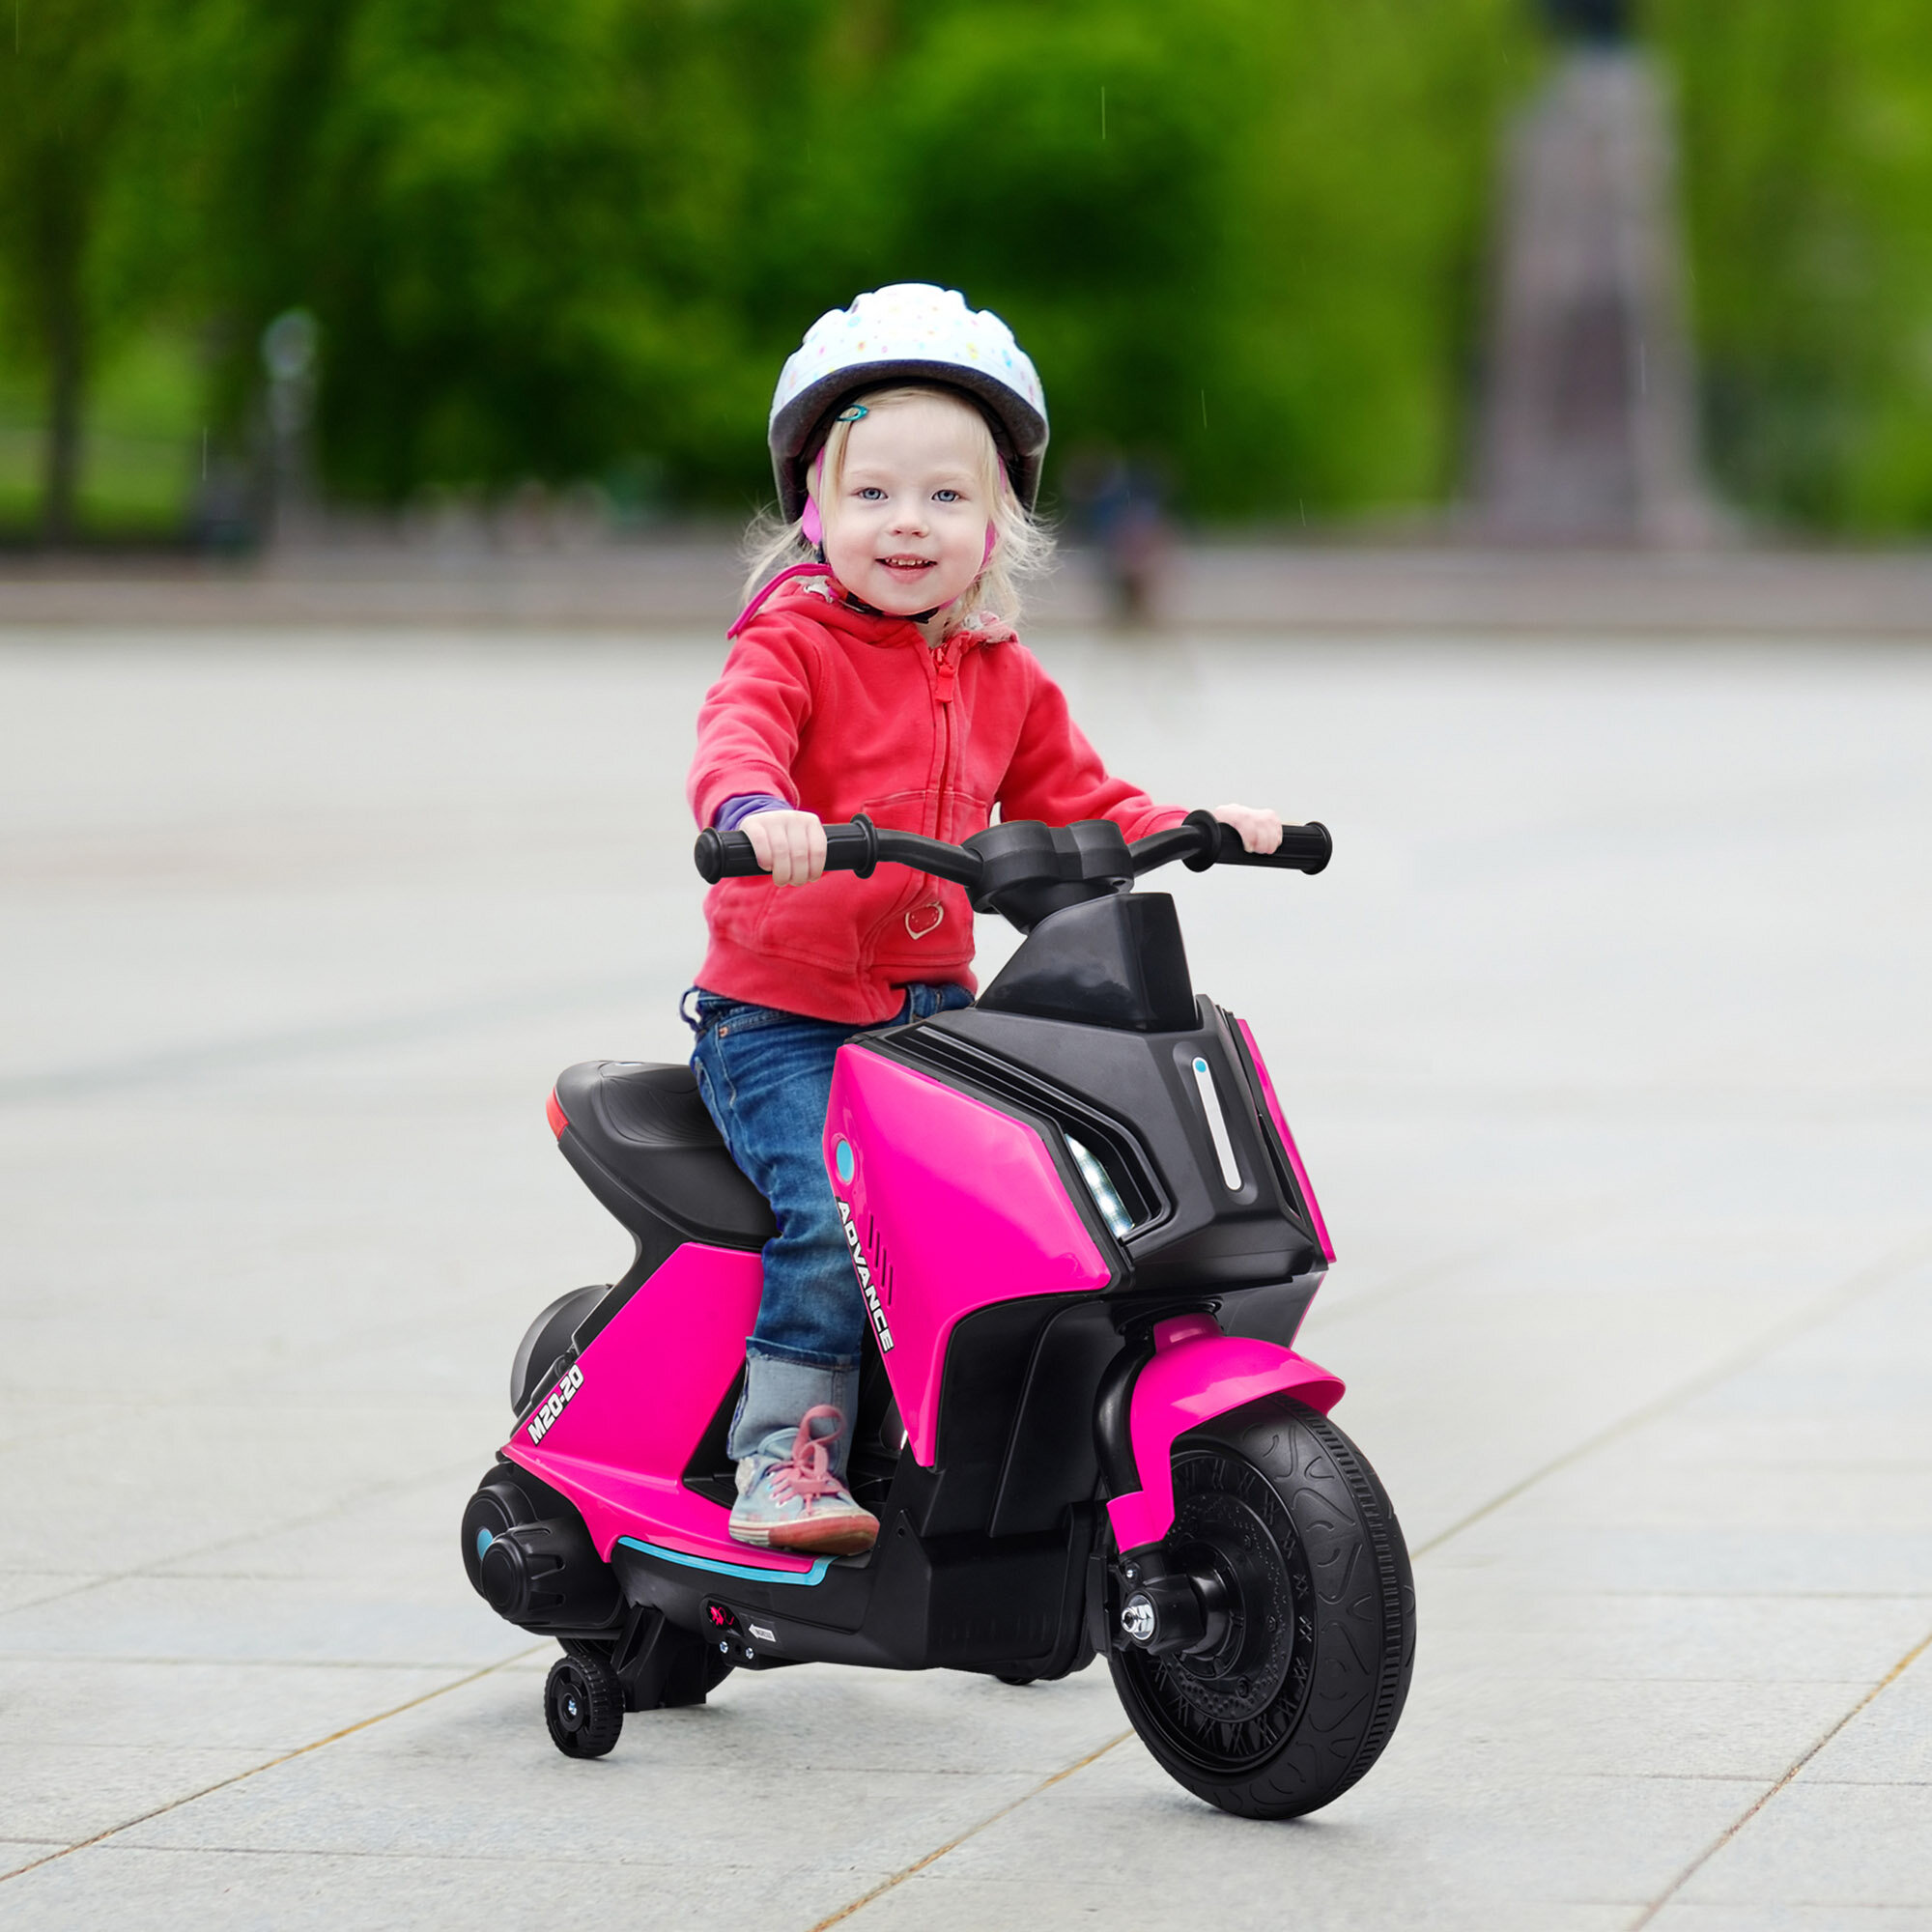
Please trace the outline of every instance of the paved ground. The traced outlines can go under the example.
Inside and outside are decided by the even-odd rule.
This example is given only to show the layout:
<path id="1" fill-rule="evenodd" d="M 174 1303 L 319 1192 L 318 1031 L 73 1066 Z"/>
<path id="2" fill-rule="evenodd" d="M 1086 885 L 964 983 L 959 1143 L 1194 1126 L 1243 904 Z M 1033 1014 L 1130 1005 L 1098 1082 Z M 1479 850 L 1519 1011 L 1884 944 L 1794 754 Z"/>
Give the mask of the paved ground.
<path id="1" fill-rule="evenodd" d="M 1270 1054 L 1343 1253 L 1303 1342 L 1352 1384 L 1338 1415 L 1385 1475 L 1416 1554 L 1422 1647 L 1407 1716 L 1378 1770 L 1331 1809 L 1292 1826 L 1234 1822 L 1173 1787 L 1129 1736 L 1101 1669 L 1045 1688 L 815 1669 L 730 1680 L 706 1710 L 634 1719 L 610 1760 L 574 1765 L 547 1744 L 536 1700 L 546 1658 L 470 1596 L 456 1561 L 457 1513 L 503 1429 L 507 1356 L 536 1306 L 622 1264 L 621 1237 L 552 1151 L 541 1108 L 551 1075 L 577 1057 L 677 1053 L 672 1005 L 698 943 L 679 791 L 691 716 L 714 651 L 696 638 L 179 635 L 14 631 L 0 646 L 0 1923 L 41 1926 L 586 1922 L 724 1928 L 1064 1926 L 1689 1928 L 1932 1927 L 1932 653 L 1910 646 L 1602 641 L 1488 648 L 1417 637 L 1049 645 L 1114 760 L 1181 800 L 1260 796 L 1334 825 L 1342 856 L 1321 880 L 1223 874 L 1180 883 L 1197 980 L 1252 1018 Z"/>

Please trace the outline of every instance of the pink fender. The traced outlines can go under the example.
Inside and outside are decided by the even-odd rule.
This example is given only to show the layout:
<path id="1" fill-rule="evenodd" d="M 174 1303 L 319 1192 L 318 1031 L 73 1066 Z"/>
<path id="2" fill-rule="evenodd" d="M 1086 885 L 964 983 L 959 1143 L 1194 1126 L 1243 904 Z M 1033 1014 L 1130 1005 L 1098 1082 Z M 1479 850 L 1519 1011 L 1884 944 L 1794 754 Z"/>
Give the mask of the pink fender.
<path id="1" fill-rule="evenodd" d="M 1162 1540 L 1174 1522 L 1172 1450 L 1176 1438 L 1198 1425 L 1267 1394 L 1286 1393 L 1325 1415 L 1345 1392 L 1342 1380 L 1290 1350 L 1258 1340 L 1226 1336 L 1209 1314 L 1193 1314 L 1155 1324 L 1155 1351 L 1133 1384 L 1130 1411 L 1130 1439 L 1143 1489 L 1109 1501 L 1108 1510 L 1118 1547 L 1122 1552 Z"/>
<path id="2" fill-rule="evenodd" d="M 566 1493 L 580 1508 L 599 1555 L 608 1561 L 620 1534 L 695 1556 L 782 1574 L 811 1572 L 813 1560 L 778 1551 L 753 1550 L 729 1538 L 726 1508 L 686 1489 L 680 1474 L 737 1374 L 762 1292 L 762 1256 L 689 1243 L 673 1251 L 583 1351 L 573 1369 L 502 1448 L 507 1458 Z M 546 1428 L 541 1420 L 562 1395 Z"/>

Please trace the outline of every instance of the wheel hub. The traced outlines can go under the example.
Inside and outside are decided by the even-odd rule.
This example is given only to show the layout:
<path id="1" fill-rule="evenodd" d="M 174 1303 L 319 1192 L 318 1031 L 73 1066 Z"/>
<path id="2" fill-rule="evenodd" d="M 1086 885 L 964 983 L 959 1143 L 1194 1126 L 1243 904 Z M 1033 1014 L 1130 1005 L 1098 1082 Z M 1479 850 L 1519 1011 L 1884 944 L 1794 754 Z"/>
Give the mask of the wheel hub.
<path id="1" fill-rule="evenodd" d="M 1206 1492 L 1190 1497 L 1177 1513 L 1175 1563 L 1220 1597 L 1219 1640 L 1163 1661 L 1174 1689 L 1202 1715 L 1221 1723 L 1239 1723 L 1258 1715 L 1275 1699 L 1287 1675 L 1293 1645 L 1281 1639 L 1293 1626 L 1293 1589 L 1281 1551 L 1264 1520 L 1244 1498 Z"/>
<path id="2" fill-rule="evenodd" d="M 1201 1603 L 1203 1634 L 1186 1648 L 1162 1653 L 1131 1643 L 1125 1653 L 1178 1744 L 1223 1766 L 1265 1758 L 1298 1720 L 1312 1667 L 1313 1584 L 1298 1538 L 1273 1487 L 1247 1465 L 1214 1457 L 1178 1459 L 1176 1466 L 1176 1519 L 1164 1550 L 1169 1577 L 1185 1579 Z"/>

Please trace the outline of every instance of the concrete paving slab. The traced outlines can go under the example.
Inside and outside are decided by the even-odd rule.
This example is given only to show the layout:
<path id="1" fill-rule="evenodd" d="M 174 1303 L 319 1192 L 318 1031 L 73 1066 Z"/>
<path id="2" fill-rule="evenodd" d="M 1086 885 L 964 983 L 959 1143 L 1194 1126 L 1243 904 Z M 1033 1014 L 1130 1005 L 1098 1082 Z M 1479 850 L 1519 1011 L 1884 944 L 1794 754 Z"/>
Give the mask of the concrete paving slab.
<path id="1" fill-rule="evenodd" d="M 1406 1732 L 1404 1755 L 1411 1776 L 1421 1777 L 1425 1764 L 1443 1779 L 1532 1774 L 1538 1765 L 1574 1776 L 1608 1778 L 1667 1777 L 1728 1779 L 1761 1790 L 1776 1779 L 1872 1686 L 1864 1683 L 1829 1681 L 1767 1682 L 1753 1674 L 1723 1680 L 1556 1676 L 1537 1681 L 1510 1678 L 1495 1670 L 1438 1668 L 1413 1692 L 1417 1706 L 1404 1718 L 1423 1720 Z"/>
<path id="2" fill-rule="evenodd" d="M 1685 1903 L 1757 1907 L 1832 1906 L 1845 1916 L 1882 1906 L 1932 1909 L 1932 1788 L 1922 1784 L 1884 1785 L 1790 1782 L 1778 1791 L 1682 1888 Z"/>
<path id="3" fill-rule="evenodd" d="M 532 1672 L 494 1672 L 331 1747 L 274 1767 L 130 1833 L 139 1844 L 419 1855 L 542 1856 L 562 1818 L 585 1859 L 691 1862 L 693 1885 L 711 1862 L 756 1864 L 747 1820 L 747 1766 L 771 1766 L 777 1778 L 816 1793 L 829 1777 L 837 1789 L 801 1842 L 787 1841 L 802 1867 L 840 1869 L 855 1863 L 885 1874 L 923 1855 L 927 1826 L 942 1814 L 952 1836 L 1124 1728 L 1104 1679 L 1032 1696 L 987 1681 L 808 1669 L 733 1676 L 703 1710 L 634 1715 L 616 1752 L 589 1767 L 560 1757 L 541 1727 L 541 1680 Z"/>
<path id="4" fill-rule="evenodd" d="M 83 1590 L 103 1578 L 99 1572 L 22 1571 L 0 1574 L 0 1611 L 45 1601 Z"/>
<path id="5" fill-rule="evenodd" d="M 1871 1702 L 1859 1711 L 1799 1770 L 1797 1783 L 1908 1784 L 1932 1788 L 1932 1652 L 1922 1648 L 1907 1668 L 1881 1688 Z"/>
<path id="6" fill-rule="evenodd" d="M 1147 1888 L 1122 1880 L 1108 1884 L 986 1877 L 960 1884 L 922 1873 L 862 1911 L 867 1932 L 980 1932 L 987 1926 L 1080 1925 L 1116 1915 L 1152 1932 L 1194 1932 L 1208 1908 L 1217 1915 L 1212 1922 L 1233 1932 L 1270 1932 L 1290 1919 L 1316 1932 L 1379 1932 L 1391 1923 L 1391 1903 L 1380 1893 L 1358 1907 L 1329 1899 L 1311 1912 L 1287 1879 L 1229 1896 L 1216 1887 L 1210 1908 L 1188 1896 L 1179 1878 L 1147 1895 Z M 1620 1932 L 1630 1921 L 1630 1907 L 1612 1903 L 1490 1903 L 1473 1908 L 1418 1891 L 1394 1909 L 1407 1916 L 1399 1921 L 1443 1927 L 1449 1932 Z"/>
<path id="7" fill-rule="evenodd" d="M 1838 1932 L 1849 1926 L 1860 1932 L 1932 1932 L 1932 1907 L 1861 1905 L 1851 1909 L 1837 1903 L 1821 1905 L 1755 1904 L 1746 1907 L 1690 1902 L 1677 1898 L 1646 1923 L 1662 1932 Z"/>
<path id="8" fill-rule="evenodd" d="M 260 1754 L 249 1750 L 173 1743 L 163 1746 L 116 1744 L 110 1738 L 95 1743 L 0 1743 L 0 1788 L 8 1791 L 8 1827 L 55 1844 L 73 1844 L 127 1824 L 128 1820 L 167 1804 L 178 1804 L 256 1766 Z M 13 1903 L 0 1898 L 0 1911 Z"/>
<path id="9" fill-rule="evenodd" d="M 175 1661 L 245 1664 L 331 1662 L 471 1667 L 496 1662 L 525 1646 L 519 1633 L 502 1625 L 494 1630 L 450 1591 L 440 1603 L 412 1603 L 376 1566 L 360 1572 L 346 1565 L 347 1574 L 332 1579 L 176 1577 L 149 1573 L 113 1579 L 84 1593 L 13 1611 L 0 1621 L 0 1657 L 56 1659 L 98 1658 L 129 1662 Z"/>
<path id="10" fill-rule="evenodd" d="M 0 1838 L 0 1877 L 8 1876 L 24 1869 L 65 1850 L 68 1842 L 65 1838 L 48 1840 L 35 1839 Z"/>
<path id="11" fill-rule="evenodd" d="M 806 1870 L 792 1875 L 725 1866 L 706 1892 L 665 1891 L 665 1868 L 646 1863 L 585 1862 L 563 1842 L 541 1858 L 380 1857 L 149 1850 L 110 1842 L 75 1853 L 17 1878 L 18 1900 L 0 1900 L 0 1923 L 12 1912 L 33 1915 L 18 1921 L 59 1932 L 91 1932 L 107 1916 L 131 1917 L 160 1932 L 203 1932 L 203 1928 L 337 1928 L 346 1924 L 446 1926 L 536 1920 L 566 1912 L 600 1922 L 720 1932 L 753 1924 L 777 1932 L 805 1932 L 840 1909 L 854 1879 Z"/>
<path id="12" fill-rule="evenodd" d="M 1513 1618 L 1500 1616 L 1487 1629 L 1445 1623 L 1430 1640 L 1436 1668 L 1468 1668 L 1507 1641 L 1512 1669 L 1536 1680 L 1589 1675 L 1615 1682 L 1644 1677 L 1665 1682 L 1744 1680 L 1796 1682 L 1875 1681 L 1917 1642 L 1932 1619 L 1932 1593 L 1917 1599 L 1690 1597 L 1545 1600 Z"/>
<path id="13" fill-rule="evenodd" d="M 1306 1922 L 1326 1925 L 1540 1923 L 1539 1914 L 1621 1905 L 1624 1923 L 1650 1888 L 1662 1886 L 1707 1836 L 1733 1817 L 1748 1786 L 1690 1779 L 1558 1778 L 1532 1786 L 1488 1776 L 1464 1786 L 1452 1822 L 1440 1806 L 1438 1774 L 1404 1768 L 1392 1755 L 1350 1799 L 1307 1820 L 1274 1828 L 1231 1822 L 1177 1791 L 1135 1743 L 1128 1743 L 994 1824 L 908 1882 L 889 1912 L 870 1905 L 863 1916 L 908 1926 L 923 1923 L 920 1897 L 962 1899 L 946 1922 L 997 1922 L 974 1889 L 983 1880 L 1004 1889 L 1019 1880 L 1105 1894 L 1141 1923 L 1176 1928 L 1208 1922 L 1263 1931 L 1288 1910 Z M 1522 1805 L 1534 1802 L 1537 1828 L 1522 1830 Z"/>
<path id="14" fill-rule="evenodd" d="M 38 1658 L 0 1661 L 0 1746 L 24 1751 L 35 1745 L 160 1749 L 192 1738 L 203 1746 L 252 1753 L 251 1764 L 305 1747 L 358 1721 L 374 1710 L 396 1708 L 448 1686 L 464 1672 L 405 1666 L 296 1664 L 243 1666 L 229 1662 L 128 1662 L 93 1654 L 81 1664 L 54 1664 Z"/>
<path id="15" fill-rule="evenodd" d="M 39 1560 L 76 1564 L 108 1555 L 119 1568 L 165 1563 L 213 1545 L 245 1555 L 252 1528 L 299 1515 L 312 1522 L 331 1513 L 335 1495 L 356 1496 L 393 1482 L 395 1469 L 441 1468 L 459 1486 L 485 1413 L 478 1407 L 421 1407 L 392 1419 L 384 1408 L 234 1406 L 199 1401 L 117 1409 L 70 1434 L 19 1446 L 8 1459 L 27 1488 L 21 1528 L 33 1537 Z M 178 1500 L 157 1478 L 163 1470 L 179 1489 Z"/>

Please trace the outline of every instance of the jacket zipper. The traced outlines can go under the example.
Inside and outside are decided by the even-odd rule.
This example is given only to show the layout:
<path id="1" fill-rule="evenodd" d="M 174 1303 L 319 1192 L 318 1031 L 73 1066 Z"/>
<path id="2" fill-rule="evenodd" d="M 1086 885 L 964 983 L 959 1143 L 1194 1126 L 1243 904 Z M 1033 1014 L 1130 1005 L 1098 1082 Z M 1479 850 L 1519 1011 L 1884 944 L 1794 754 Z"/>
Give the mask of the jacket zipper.
<path id="1" fill-rule="evenodd" d="M 956 645 L 950 641 L 935 653 L 922 641 L 918 647 L 924 652 L 932 680 L 929 690 L 938 708 L 940 760 L 929 837 L 940 838 L 946 801 L 950 795 L 953 748 L 952 700 L 957 669 Z M 861 969 L 868 970 L 891 936 L 906 930 L 905 921 L 931 894 L 937 902 L 938 883 L 924 873 L 911 876 L 906 891 L 895 903 L 891 912 L 874 927 L 861 953 Z"/>
<path id="2" fill-rule="evenodd" d="M 940 710 L 942 742 L 938 792 L 936 801 L 934 837 L 945 837 L 945 810 L 950 800 L 954 775 L 952 770 L 953 750 L 952 702 L 958 661 L 956 644 L 950 639 L 936 656 L 934 696 Z"/>

